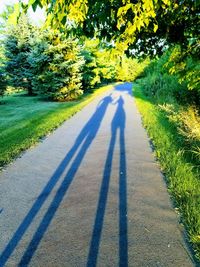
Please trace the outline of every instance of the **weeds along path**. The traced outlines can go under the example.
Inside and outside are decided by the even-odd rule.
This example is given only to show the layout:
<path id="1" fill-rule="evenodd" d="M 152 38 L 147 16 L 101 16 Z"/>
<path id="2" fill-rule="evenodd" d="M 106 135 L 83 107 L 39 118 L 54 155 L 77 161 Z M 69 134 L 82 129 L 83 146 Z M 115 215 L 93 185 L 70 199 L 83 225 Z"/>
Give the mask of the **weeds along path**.
<path id="1" fill-rule="evenodd" d="M 186 246 L 178 219 L 171 205 L 164 181 L 157 165 L 154 160 L 147 136 L 141 124 L 141 120 L 133 101 L 131 84 L 127 83 L 117 86 L 112 90 L 100 96 L 60 127 L 42 143 L 28 151 L 0 174 L 0 266 L 102 266 L 170 266 L 183 267 L 194 266 L 190 253 Z"/>

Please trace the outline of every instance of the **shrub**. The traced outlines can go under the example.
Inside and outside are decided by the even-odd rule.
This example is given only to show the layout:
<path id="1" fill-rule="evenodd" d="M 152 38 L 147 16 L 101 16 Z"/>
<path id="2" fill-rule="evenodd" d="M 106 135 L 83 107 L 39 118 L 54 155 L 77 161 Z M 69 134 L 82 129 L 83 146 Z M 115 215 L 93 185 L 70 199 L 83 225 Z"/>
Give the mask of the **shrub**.
<path id="1" fill-rule="evenodd" d="M 178 99 L 179 99 L 180 102 L 180 97 L 181 97 L 188 92 L 186 86 L 184 87 L 179 84 L 178 81 L 177 77 L 170 75 L 166 73 L 164 74 L 155 72 L 146 76 L 142 81 L 143 89 L 145 94 L 150 97 L 155 99 L 156 101 L 160 103 L 167 102 L 173 102 Z"/>
<path id="2" fill-rule="evenodd" d="M 144 73 L 145 78 L 142 81 L 144 92 L 147 96 L 152 97 L 158 102 L 162 102 L 177 101 L 178 103 L 185 104 L 198 103 L 199 96 L 200 96 L 196 87 L 195 88 L 196 84 L 194 79 L 198 80 L 198 77 L 193 77 L 195 72 L 199 67 L 198 63 L 192 72 L 190 76 L 191 71 L 189 67 L 184 69 L 185 76 L 180 76 L 179 72 L 183 74 L 183 62 L 178 63 L 172 62 L 173 54 L 176 49 L 174 51 L 168 50 L 163 56 L 158 59 L 152 61 L 145 70 Z M 193 59 L 187 57 L 186 62 L 190 62 L 190 65 L 193 65 L 196 61 Z M 192 91 L 189 85 L 191 82 L 194 86 Z M 190 81 L 186 78 L 191 77 Z"/>
<path id="3" fill-rule="evenodd" d="M 194 55 L 188 49 L 184 51 L 182 50 L 180 46 L 176 46 L 172 51 L 168 62 L 167 65 L 169 68 L 169 73 L 173 75 L 176 75 L 179 79 L 179 83 L 182 84 L 186 83 L 188 90 L 189 90 L 191 95 L 193 95 L 193 99 L 194 101 L 196 97 L 196 101 L 199 105 L 200 103 L 200 61 L 196 54 Z M 191 47 L 190 50 L 195 50 L 195 47 Z"/>
<path id="4" fill-rule="evenodd" d="M 158 106 L 164 113 L 166 117 L 174 126 L 179 136 L 180 145 L 186 151 L 184 152 L 192 163 L 199 166 L 200 152 L 199 148 L 200 142 L 200 124 L 198 100 L 198 92 L 197 88 L 190 89 L 188 86 L 189 81 L 187 79 L 180 81 L 180 75 L 178 70 L 180 67 L 180 73 L 183 73 L 182 62 L 172 62 L 173 53 L 176 52 L 176 47 L 171 54 L 170 50 L 159 59 L 152 61 L 145 70 L 145 77 L 140 80 L 142 87 L 141 87 L 146 96 L 148 96 L 152 102 Z M 195 59 L 187 57 L 184 62 L 192 60 L 192 65 L 195 61 Z M 171 73 L 173 68 L 176 68 L 176 72 Z M 187 77 L 187 67 L 184 71 Z"/>

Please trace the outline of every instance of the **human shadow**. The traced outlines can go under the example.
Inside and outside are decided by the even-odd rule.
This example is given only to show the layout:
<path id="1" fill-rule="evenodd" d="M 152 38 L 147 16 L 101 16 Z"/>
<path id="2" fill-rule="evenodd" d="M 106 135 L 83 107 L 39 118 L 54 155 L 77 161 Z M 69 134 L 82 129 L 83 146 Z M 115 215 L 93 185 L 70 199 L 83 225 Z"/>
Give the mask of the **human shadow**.
<path id="1" fill-rule="evenodd" d="M 102 231 L 107 201 L 111 174 L 114 151 L 116 141 L 117 137 L 117 132 L 119 131 L 120 156 L 119 165 L 119 266 L 124 267 L 128 266 L 128 260 L 127 227 L 127 194 L 126 171 L 126 162 L 125 139 L 124 133 L 125 131 L 125 112 L 123 107 L 124 101 L 122 97 L 120 96 L 117 102 L 117 109 L 112 121 L 111 130 L 111 138 L 107 154 L 106 162 L 105 163 L 102 181 L 98 203 L 97 208 L 96 215 L 94 223 L 92 236 L 89 250 L 87 262 L 87 267 L 94 267 L 96 266 Z"/>
<path id="2" fill-rule="evenodd" d="M 81 131 L 76 140 L 74 144 L 53 174 L 28 212 L 16 231 L 3 251 L 0 257 L 0 267 L 4 266 L 18 244 L 40 210 L 61 177 L 61 176 L 72 159 L 73 156 L 75 156 L 74 160 L 73 160 L 69 169 L 57 191 L 55 196 L 52 201 L 34 235 L 27 248 L 18 266 L 27 266 L 34 254 L 39 244 L 52 220 L 59 206 L 71 183 L 88 149 L 96 136 L 102 121 L 106 112 L 108 106 L 112 101 L 111 95 L 108 95 L 101 100 L 98 105 L 95 112 L 89 120 Z"/>

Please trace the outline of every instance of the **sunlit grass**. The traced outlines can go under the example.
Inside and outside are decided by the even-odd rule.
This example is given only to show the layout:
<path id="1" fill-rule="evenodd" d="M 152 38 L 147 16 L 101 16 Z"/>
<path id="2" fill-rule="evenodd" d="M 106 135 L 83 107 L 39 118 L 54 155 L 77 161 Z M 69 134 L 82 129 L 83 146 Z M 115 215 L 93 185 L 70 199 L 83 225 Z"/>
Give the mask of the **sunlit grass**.
<path id="1" fill-rule="evenodd" d="M 3 98 L 3 104 L 0 105 L 0 165 L 1 167 L 10 162 L 15 158 L 20 155 L 21 152 L 34 145 L 43 137 L 52 131 L 80 110 L 99 94 L 113 87 L 110 85 L 108 86 L 104 86 L 98 89 L 94 90 L 94 92 L 83 96 L 76 101 L 62 103 L 45 101 L 45 100 L 38 97 L 28 97 L 22 92 L 11 95 L 8 95 Z"/>
<path id="2" fill-rule="evenodd" d="M 168 118 L 166 113 L 157 105 L 143 94 L 141 85 L 134 84 L 133 88 L 137 106 L 142 116 L 144 125 L 155 147 L 155 154 L 160 163 L 161 169 L 165 173 L 168 186 L 170 192 L 173 197 L 175 204 L 181 215 L 182 222 L 184 223 L 188 233 L 189 238 L 196 252 L 197 257 L 200 258 L 200 177 L 200 172 L 195 159 L 193 164 L 192 161 L 192 157 L 189 161 L 187 152 L 182 145 L 182 142 L 179 130 L 174 122 Z"/>

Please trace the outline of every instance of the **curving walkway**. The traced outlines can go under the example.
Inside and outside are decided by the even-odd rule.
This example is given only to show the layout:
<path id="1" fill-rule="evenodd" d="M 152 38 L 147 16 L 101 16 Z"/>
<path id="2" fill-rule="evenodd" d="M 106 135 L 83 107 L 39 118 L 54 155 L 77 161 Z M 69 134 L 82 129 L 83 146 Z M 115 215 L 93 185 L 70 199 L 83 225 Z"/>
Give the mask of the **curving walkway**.
<path id="1" fill-rule="evenodd" d="M 117 86 L 112 90 L 99 97 L 63 125 L 36 147 L 31 149 L 4 170 L 0 175 L 0 266 L 42 266 L 53 267 L 62 266 L 71 267 L 80 266 L 95 267 L 127 266 L 140 267 L 184 267 L 195 266 L 183 237 L 183 230 L 178 223 L 178 219 L 171 205 L 163 178 L 154 159 L 149 145 L 147 136 L 141 124 L 141 120 L 134 103 L 131 91 L 131 84 L 126 83 Z"/>

